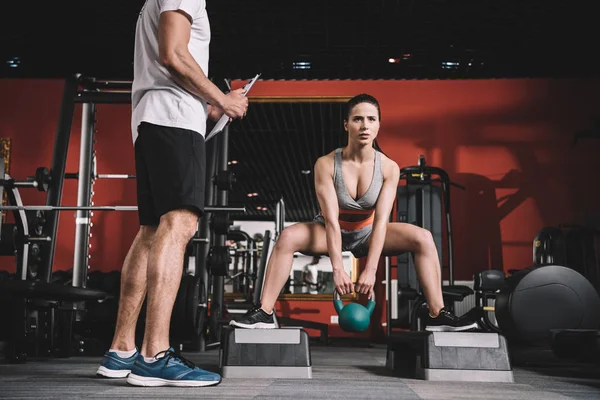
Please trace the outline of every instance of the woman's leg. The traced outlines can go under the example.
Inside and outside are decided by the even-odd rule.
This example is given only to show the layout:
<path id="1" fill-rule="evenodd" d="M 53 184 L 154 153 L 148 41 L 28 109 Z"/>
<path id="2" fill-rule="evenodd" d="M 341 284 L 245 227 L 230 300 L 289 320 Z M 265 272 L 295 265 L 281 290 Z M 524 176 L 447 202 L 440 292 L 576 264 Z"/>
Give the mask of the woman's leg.
<path id="1" fill-rule="evenodd" d="M 282 231 L 276 243 L 270 256 L 266 270 L 266 274 L 263 287 L 261 302 L 261 308 L 267 313 L 271 313 L 278 297 L 289 276 L 293 262 L 293 256 L 295 252 L 300 252 L 305 254 L 314 256 L 327 254 L 326 230 L 324 226 L 315 222 L 309 223 L 298 223 L 288 227 Z"/>
<path id="2" fill-rule="evenodd" d="M 441 271 L 438 254 L 431 233 L 427 230 L 411 224 L 403 223 L 388 223 L 384 245 L 383 254 L 391 256 L 399 254 L 403 252 L 412 252 L 414 255 L 415 267 L 420 285 L 423 290 L 429 309 L 430 316 L 437 316 L 444 305 L 441 287 Z"/>

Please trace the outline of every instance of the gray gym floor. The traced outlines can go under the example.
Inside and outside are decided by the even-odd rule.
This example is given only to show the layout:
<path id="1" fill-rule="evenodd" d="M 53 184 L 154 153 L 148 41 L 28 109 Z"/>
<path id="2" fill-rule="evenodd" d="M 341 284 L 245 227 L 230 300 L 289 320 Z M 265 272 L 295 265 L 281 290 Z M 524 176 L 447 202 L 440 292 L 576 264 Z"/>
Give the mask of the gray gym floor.
<path id="1" fill-rule="evenodd" d="M 330 346 L 312 345 L 311 350 L 313 369 L 313 380 L 251 379 L 226 379 L 218 386 L 203 388 L 142 388 L 129 386 L 124 380 L 110 380 L 95 378 L 99 357 L 75 357 L 67 359 L 45 359 L 29 361 L 24 365 L 0 364 L 0 398 L 18 399 L 23 398 L 65 399 L 70 398 L 154 398 L 171 399 L 184 398 L 229 399 L 239 398 L 248 399 L 276 398 L 287 399 L 506 399 L 600 399 L 600 367 L 589 364 L 580 364 L 542 360 L 543 366 L 514 367 L 515 384 L 485 383 L 431 382 L 401 378 L 391 375 L 385 368 L 385 345 L 352 347 L 334 344 Z M 212 350 L 205 353 L 183 353 L 190 359 L 206 369 L 217 370 L 218 362 L 218 350 Z"/>

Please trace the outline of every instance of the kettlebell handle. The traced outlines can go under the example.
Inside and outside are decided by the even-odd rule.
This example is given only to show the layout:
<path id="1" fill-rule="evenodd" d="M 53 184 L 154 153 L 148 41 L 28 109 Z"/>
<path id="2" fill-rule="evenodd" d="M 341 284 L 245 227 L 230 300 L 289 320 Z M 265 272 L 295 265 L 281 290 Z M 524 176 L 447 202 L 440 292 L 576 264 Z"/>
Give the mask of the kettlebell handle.
<path id="1" fill-rule="evenodd" d="M 333 297 L 334 301 L 337 300 L 341 300 L 341 297 L 336 288 L 334 288 L 333 293 Z M 370 297 L 369 296 L 369 301 L 371 301 L 375 302 L 375 294 L 373 290 L 372 293 Z"/>

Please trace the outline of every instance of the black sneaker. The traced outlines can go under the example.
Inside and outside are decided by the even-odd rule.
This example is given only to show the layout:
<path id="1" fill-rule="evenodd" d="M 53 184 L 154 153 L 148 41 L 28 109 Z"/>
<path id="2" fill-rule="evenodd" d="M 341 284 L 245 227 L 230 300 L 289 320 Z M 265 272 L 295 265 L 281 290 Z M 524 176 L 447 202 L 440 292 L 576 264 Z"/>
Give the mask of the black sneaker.
<path id="1" fill-rule="evenodd" d="M 471 320 L 464 318 L 459 318 L 444 308 L 443 308 L 435 319 L 434 317 L 428 316 L 426 330 L 434 332 L 453 332 L 466 331 L 478 328 L 479 327 L 477 323 Z"/>
<path id="2" fill-rule="evenodd" d="M 259 307 L 261 306 L 254 306 L 237 321 L 231 320 L 229 325 L 239 328 L 254 329 L 273 329 L 278 328 L 276 324 L 273 317 L 273 313 L 268 314 Z"/>

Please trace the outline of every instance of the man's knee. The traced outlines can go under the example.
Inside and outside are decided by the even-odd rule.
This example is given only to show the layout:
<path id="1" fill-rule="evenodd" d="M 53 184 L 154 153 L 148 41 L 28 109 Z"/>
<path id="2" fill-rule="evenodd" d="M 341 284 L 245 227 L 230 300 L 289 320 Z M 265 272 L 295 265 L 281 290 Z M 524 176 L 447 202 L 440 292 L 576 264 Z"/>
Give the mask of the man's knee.
<path id="1" fill-rule="evenodd" d="M 142 225 L 138 233 L 138 240 L 145 246 L 146 246 L 150 247 L 152 244 L 154 240 L 157 228 L 156 226 Z"/>
<path id="2" fill-rule="evenodd" d="M 187 241 L 192 237 L 197 230 L 198 218 L 198 214 L 191 210 L 185 209 L 179 209 L 170 211 L 163 215 L 160 220 L 160 226 Z"/>

